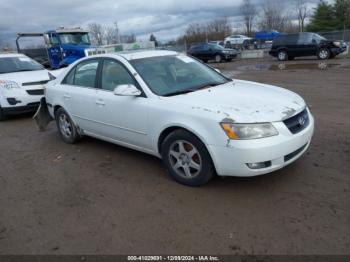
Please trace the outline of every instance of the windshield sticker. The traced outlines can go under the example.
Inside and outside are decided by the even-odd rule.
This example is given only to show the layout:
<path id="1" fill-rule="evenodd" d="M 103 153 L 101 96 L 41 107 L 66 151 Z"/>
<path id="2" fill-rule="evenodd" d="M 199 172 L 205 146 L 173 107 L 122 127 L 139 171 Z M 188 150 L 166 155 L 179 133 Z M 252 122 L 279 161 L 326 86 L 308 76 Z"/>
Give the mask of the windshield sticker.
<path id="1" fill-rule="evenodd" d="M 178 56 L 179 59 L 186 63 L 190 63 L 195 61 L 192 59 L 192 58 L 184 56 Z"/>
<path id="2" fill-rule="evenodd" d="M 30 62 L 31 61 L 30 58 L 23 57 L 19 57 L 19 60 L 23 62 Z"/>

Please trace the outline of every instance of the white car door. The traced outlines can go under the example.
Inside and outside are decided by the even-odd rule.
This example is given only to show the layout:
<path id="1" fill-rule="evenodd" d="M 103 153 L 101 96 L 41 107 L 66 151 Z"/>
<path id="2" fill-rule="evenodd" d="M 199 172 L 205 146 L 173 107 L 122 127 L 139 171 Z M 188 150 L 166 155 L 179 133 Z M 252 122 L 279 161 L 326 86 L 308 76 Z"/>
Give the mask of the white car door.
<path id="1" fill-rule="evenodd" d="M 85 131 L 94 132 L 96 128 L 96 122 L 94 122 L 97 99 L 96 101 L 97 88 L 96 90 L 97 80 L 97 71 L 99 63 L 99 59 L 88 59 L 90 60 L 85 60 L 78 64 L 71 70 L 62 83 L 63 85 L 62 94 L 64 102 L 64 108 L 72 118 L 75 123 L 82 129 Z"/>
<path id="2" fill-rule="evenodd" d="M 100 102 L 95 106 L 96 120 L 98 124 L 98 130 L 96 134 L 122 143 L 130 146 L 134 146 L 148 150 L 151 150 L 151 141 L 148 132 L 149 117 L 148 112 L 149 99 L 142 95 L 138 97 L 132 96 L 119 96 L 114 94 L 114 89 L 119 85 L 134 84 L 132 85 L 138 86 L 137 82 L 122 63 L 116 60 L 105 58 L 102 63 L 99 87 L 100 87 L 96 95 L 96 101 Z"/>

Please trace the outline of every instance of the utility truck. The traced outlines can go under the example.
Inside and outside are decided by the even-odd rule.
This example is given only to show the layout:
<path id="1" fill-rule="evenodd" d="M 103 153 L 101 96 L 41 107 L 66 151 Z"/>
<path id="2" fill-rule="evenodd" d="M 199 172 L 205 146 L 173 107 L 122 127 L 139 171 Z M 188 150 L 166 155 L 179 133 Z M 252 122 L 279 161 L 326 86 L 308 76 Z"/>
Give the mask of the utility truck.
<path id="1" fill-rule="evenodd" d="M 81 58 L 87 56 L 86 51 L 92 48 L 88 31 L 78 28 L 74 28 L 70 29 L 61 27 L 61 28 L 54 30 L 50 30 L 43 33 L 18 33 L 17 35 L 16 44 L 18 53 L 22 53 L 30 57 L 48 68 L 55 69 L 67 66 L 72 63 Z M 21 46 L 21 40 L 24 38 L 33 38 L 40 37 L 44 39 L 44 45 L 37 47 L 25 48 Z"/>

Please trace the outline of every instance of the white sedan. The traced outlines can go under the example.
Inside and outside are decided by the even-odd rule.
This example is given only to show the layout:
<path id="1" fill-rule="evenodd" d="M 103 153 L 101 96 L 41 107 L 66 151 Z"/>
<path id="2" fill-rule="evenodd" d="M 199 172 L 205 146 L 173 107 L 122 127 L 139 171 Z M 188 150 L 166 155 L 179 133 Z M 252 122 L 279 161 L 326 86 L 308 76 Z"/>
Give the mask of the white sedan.
<path id="1" fill-rule="evenodd" d="M 33 111 L 37 109 L 44 94 L 44 86 L 50 79 L 48 72 L 44 67 L 27 56 L 20 54 L 0 54 L 0 120 L 3 120 L 7 115 Z"/>
<path id="2" fill-rule="evenodd" d="M 46 100 L 49 113 L 56 120 L 58 129 L 63 140 L 68 143 L 76 143 L 84 134 L 160 157 L 171 175 L 175 180 L 185 185 L 198 186 L 205 184 L 216 174 L 220 176 L 240 176 L 247 177 L 265 174 L 279 169 L 291 163 L 301 156 L 309 147 L 314 129 L 314 120 L 303 99 L 298 95 L 283 88 L 246 81 L 229 79 L 212 68 L 188 56 L 170 51 L 135 51 L 123 53 L 100 55 L 82 59 L 70 66 L 66 72 L 47 85 Z"/>

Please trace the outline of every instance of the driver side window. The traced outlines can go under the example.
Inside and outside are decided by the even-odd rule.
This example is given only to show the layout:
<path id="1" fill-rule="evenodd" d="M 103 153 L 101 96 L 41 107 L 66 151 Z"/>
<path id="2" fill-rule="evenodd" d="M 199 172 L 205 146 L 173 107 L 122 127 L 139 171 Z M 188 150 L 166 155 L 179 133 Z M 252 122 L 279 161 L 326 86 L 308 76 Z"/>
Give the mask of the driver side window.
<path id="1" fill-rule="evenodd" d="M 134 78 L 133 78 L 124 66 L 123 66 L 118 62 L 114 60 L 104 60 L 103 65 L 101 77 L 101 89 L 106 90 L 112 91 L 119 85 L 124 85 L 131 84 L 136 85 Z"/>

